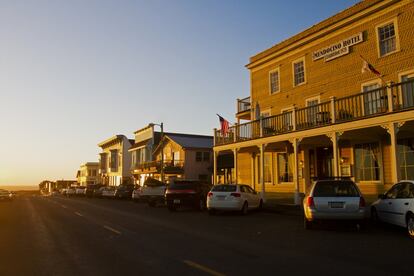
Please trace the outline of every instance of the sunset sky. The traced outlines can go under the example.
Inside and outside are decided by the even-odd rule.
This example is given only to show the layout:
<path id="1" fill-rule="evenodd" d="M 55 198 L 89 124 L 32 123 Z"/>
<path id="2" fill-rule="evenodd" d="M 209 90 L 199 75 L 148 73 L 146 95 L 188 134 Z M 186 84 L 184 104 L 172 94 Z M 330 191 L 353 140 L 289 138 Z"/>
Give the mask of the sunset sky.
<path id="1" fill-rule="evenodd" d="M 98 143 L 116 134 L 123 134 L 133 139 L 133 132 L 151 122 L 164 122 L 166 131 L 212 135 L 212 129 L 218 126 L 217 112 L 230 121 L 234 121 L 236 99 L 249 96 L 249 73 L 244 66 L 251 56 L 358 2 L 354 0 L 294 1 L 208 0 L 119 1 L 85 0 L 61 1 L 34 1 L 2 0 L 0 4 L 0 143 L 0 185 L 37 185 L 41 180 L 74 179 L 81 163 L 98 160 Z"/>

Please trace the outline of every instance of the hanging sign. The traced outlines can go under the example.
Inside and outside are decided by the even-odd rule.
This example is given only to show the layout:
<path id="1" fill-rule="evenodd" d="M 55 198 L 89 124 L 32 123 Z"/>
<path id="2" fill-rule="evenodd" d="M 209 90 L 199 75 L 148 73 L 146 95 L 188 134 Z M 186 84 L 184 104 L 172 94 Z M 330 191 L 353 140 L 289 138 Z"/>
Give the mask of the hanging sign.
<path id="1" fill-rule="evenodd" d="M 328 61 L 332 60 L 349 53 L 349 47 L 357 44 L 363 42 L 363 33 L 361 32 L 359 33 L 354 35 L 348 38 L 326 47 L 313 52 L 312 57 L 313 57 L 313 61 L 318 60 L 324 58 L 325 62 Z"/>

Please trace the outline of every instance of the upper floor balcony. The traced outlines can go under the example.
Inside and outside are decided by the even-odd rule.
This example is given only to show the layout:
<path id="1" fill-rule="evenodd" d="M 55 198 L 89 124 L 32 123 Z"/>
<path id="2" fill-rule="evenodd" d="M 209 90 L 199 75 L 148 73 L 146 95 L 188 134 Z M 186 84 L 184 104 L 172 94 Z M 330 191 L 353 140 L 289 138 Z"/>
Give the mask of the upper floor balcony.
<path id="1" fill-rule="evenodd" d="M 237 99 L 237 110 L 236 117 L 239 119 L 250 120 L 251 118 L 251 101 L 250 97 L 248 97 L 241 99 Z"/>
<path id="2" fill-rule="evenodd" d="M 214 132 L 215 146 L 240 142 L 265 137 L 284 134 L 291 132 L 299 131 L 346 122 L 354 121 L 372 117 L 381 116 L 396 112 L 400 112 L 405 110 L 414 109 L 414 80 L 410 80 L 405 82 L 391 84 L 374 90 L 362 92 L 350 96 L 338 98 L 332 97 L 327 101 L 314 105 L 302 108 L 293 108 L 289 111 L 276 115 L 267 117 L 241 124 L 235 125 L 230 127 L 228 133 L 222 133 L 219 129 Z"/>
<path id="3" fill-rule="evenodd" d="M 155 161 L 148 162 L 134 164 L 133 163 L 131 167 L 134 172 L 140 173 L 160 173 L 161 171 L 161 165 L 163 163 L 159 160 Z M 179 174 L 184 172 L 184 161 L 182 160 L 164 160 L 164 164 L 163 169 L 164 167 L 164 173 L 175 173 Z"/>

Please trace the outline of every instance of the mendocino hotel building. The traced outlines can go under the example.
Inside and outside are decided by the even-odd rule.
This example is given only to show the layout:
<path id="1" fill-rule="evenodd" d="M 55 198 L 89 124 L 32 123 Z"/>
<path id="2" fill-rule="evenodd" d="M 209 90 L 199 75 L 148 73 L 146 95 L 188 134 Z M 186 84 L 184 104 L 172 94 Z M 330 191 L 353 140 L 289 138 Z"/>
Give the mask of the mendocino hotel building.
<path id="1" fill-rule="evenodd" d="M 246 66 L 250 73 L 250 94 L 247 98 L 237 99 L 236 123 L 232 124 L 227 131 L 214 130 L 214 183 L 247 183 L 262 193 L 265 199 L 287 195 L 299 203 L 300 195 L 308 192 L 315 178 L 332 177 L 349 177 L 355 181 L 365 196 L 375 196 L 399 181 L 406 179 L 414 179 L 414 0 L 367 0 L 357 4 L 252 57 Z"/>

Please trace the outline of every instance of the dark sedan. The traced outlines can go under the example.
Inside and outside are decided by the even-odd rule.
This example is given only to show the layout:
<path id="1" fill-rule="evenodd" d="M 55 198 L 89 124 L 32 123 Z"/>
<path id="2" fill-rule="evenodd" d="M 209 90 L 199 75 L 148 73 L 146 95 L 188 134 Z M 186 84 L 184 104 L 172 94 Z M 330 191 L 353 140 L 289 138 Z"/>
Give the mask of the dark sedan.
<path id="1" fill-rule="evenodd" d="M 132 197 L 132 193 L 134 189 L 134 185 L 119 185 L 115 192 L 115 198 L 122 199 L 131 199 Z"/>
<path id="2" fill-rule="evenodd" d="M 102 184 L 90 184 L 88 185 L 87 186 L 85 191 L 85 195 L 88 197 L 93 197 L 95 193 L 95 190 L 97 190 L 103 186 Z"/>
<path id="3" fill-rule="evenodd" d="M 207 195 L 210 190 L 212 185 L 208 183 L 196 180 L 176 180 L 169 185 L 166 191 L 165 196 L 167 206 L 170 211 L 176 211 L 177 207 L 186 206 L 192 207 L 199 210 L 204 210 L 206 207 L 206 201 Z"/>

